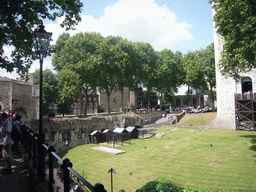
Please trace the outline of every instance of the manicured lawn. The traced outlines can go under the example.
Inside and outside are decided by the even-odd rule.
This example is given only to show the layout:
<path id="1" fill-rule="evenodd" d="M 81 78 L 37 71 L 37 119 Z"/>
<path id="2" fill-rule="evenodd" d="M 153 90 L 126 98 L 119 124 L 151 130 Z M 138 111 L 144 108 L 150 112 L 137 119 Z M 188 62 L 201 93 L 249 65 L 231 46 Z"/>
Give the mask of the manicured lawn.
<path id="1" fill-rule="evenodd" d="M 137 139 L 131 141 L 130 145 L 117 148 L 128 152 L 118 155 L 113 155 L 90 149 L 96 145 L 90 144 L 79 146 L 63 154 L 61 158 L 69 158 L 73 164 L 73 168 L 81 174 L 83 170 L 87 180 L 93 184 L 100 182 L 104 185 L 107 191 L 111 191 L 110 184 L 110 175 L 107 170 L 114 168 L 118 173 L 113 176 L 114 184 L 114 191 L 117 192 L 123 188 L 126 192 L 131 192 L 140 188 L 148 182 L 164 176 L 174 184 L 198 188 L 213 189 L 252 190 L 256 190 L 256 174 L 255 170 L 256 164 L 256 133 L 252 132 L 245 132 L 230 130 L 216 130 L 200 131 L 194 128 L 195 133 L 188 133 L 192 129 L 180 128 L 181 132 L 171 132 L 162 138 L 158 139 L 154 137 L 144 140 Z M 172 127 L 162 127 L 160 131 L 167 131 Z M 210 165 L 211 163 L 220 164 L 216 167 Z M 210 141 L 214 147 L 209 147 Z"/>

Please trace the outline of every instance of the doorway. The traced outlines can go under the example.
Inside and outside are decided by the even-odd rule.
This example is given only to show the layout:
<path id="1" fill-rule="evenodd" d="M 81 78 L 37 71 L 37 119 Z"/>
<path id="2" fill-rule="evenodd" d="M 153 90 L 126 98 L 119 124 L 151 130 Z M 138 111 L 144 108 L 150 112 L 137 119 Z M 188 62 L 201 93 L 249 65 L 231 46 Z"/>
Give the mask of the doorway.
<path id="1" fill-rule="evenodd" d="M 252 93 L 253 89 L 252 91 L 252 79 L 251 78 L 247 76 L 248 77 L 243 77 L 241 82 L 242 84 L 242 93 L 244 93 L 248 92 Z"/>

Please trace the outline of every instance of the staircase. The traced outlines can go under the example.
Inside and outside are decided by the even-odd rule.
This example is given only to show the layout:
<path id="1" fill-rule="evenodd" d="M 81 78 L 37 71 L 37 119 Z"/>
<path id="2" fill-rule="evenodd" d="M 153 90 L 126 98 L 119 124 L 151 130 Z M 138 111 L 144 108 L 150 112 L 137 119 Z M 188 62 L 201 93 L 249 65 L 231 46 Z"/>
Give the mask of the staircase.
<path id="1" fill-rule="evenodd" d="M 236 130 L 253 131 L 255 131 L 256 129 L 256 105 L 256 93 L 245 93 L 241 94 L 235 94 L 235 110 L 236 126 Z"/>

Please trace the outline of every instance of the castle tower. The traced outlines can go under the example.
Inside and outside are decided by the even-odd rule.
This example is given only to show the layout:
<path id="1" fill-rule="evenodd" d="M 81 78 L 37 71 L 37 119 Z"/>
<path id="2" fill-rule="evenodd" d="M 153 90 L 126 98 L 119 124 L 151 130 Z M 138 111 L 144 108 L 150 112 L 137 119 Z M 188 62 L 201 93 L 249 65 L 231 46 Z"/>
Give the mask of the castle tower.
<path id="1" fill-rule="evenodd" d="M 232 78 L 223 76 L 220 71 L 219 66 L 219 62 L 221 58 L 221 54 L 224 47 L 224 38 L 217 33 L 217 29 L 215 27 L 215 22 L 213 22 L 214 27 L 214 42 L 215 56 L 216 80 L 217 102 L 217 118 L 208 126 L 209 128 L 228 129 L 236 129 L 235 118 L 235 94 L 240 94 L 249 91 L 253 93 L 256 89 L 256 85 L 255 80 L 256 79 L 255 70 L 245 73 L 240 74 L 242 78 L 237 82 Z M 216 13 L 213 8 L 212 11 L 213 17 Z"/>

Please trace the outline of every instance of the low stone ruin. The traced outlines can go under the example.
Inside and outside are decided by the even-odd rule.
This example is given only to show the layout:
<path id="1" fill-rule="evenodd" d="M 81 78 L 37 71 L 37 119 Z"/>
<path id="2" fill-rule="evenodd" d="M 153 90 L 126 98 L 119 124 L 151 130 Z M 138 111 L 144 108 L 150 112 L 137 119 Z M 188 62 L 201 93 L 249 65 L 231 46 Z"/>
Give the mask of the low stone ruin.
<path id="1" fill-rule="evenodd" d="M 115 127 L 119 127 L 123 128 L 129 126 L 139 127 L 143 127 L 143 118 L 137 115 L 133 114 L 120 114 L 122 115 L 104 116 L 92 116 L 84 118 L 80 118 L 76 117 L 70 118 L 66 117 L 60 118 L 43 118 L 43 131 L 45 134 L 45 140 L 47 145 L 51 145 L 55 148 L 56 152 L 65 151 L 76 146 L 89 143 L 89 134 L 95 130 L 99 130 L 100 131 L 104 129 L 109 129 L 111 132 Z M 30 122 L 29 126 L 33 132 L 38 132 L 39 128 L 39 120 Z"/>

